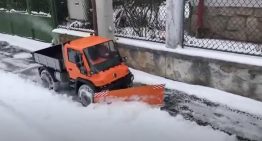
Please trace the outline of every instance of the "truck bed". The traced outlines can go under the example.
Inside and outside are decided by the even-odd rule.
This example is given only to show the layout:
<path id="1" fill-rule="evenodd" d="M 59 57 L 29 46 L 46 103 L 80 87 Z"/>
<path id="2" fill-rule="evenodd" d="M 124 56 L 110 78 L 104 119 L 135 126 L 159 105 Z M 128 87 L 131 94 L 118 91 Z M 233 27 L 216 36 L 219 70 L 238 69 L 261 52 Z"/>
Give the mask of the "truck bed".
<path id="1" fill-rule="evenodd" d="M 35 62 L 39 63 L 40 64 L 53 69 L 60 72 L 64 71 L 65 69 L 62 50 L 62 45 L 57 45 L 55 46 L 54 46 L 40 50 L 37 51 L 33 53 L 34 58 Z"/>

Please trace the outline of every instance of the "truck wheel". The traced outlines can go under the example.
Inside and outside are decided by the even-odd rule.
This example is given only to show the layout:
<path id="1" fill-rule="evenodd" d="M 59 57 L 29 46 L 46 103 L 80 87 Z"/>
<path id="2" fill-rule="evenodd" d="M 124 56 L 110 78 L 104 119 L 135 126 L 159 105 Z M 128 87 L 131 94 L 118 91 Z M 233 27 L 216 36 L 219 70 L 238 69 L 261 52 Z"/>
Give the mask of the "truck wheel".
<path id="1" fill-rule="evenodd" d="M 85 107 L 86 107 L 92 103 L 93 103 L 93 99 L 94 91 L 92 87 L 88 85 L 84 84 L 78 89 L 78 95 L 80 99 L 81 104 Z"/>
<path id="2" fill-rule="evenodd" d="M 46 88 L 51 89 L 49 90 L 55 89 L 55 85 L 54 80 L 51 75 L 47 70 L 43 70 L 40 75 L 42 82 L 43 86 Z"/>

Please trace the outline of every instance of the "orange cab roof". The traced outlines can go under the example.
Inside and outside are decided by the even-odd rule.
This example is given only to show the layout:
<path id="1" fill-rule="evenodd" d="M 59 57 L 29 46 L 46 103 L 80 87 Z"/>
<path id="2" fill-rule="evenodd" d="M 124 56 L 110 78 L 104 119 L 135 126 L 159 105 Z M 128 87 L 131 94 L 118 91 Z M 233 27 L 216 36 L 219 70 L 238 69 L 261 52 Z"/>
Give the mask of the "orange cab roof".
<path id="1" fill-rule="evenodd" d="M 91 47 L 96 45 L 99 44 L 109 41 L 111 40 L 103 37 L 97 36 L 89 36 L 91 37 L 87 37 L 74 40 L 69 43 L 72 49 L 79 50 L 83 50 L 85 48 Z"/>

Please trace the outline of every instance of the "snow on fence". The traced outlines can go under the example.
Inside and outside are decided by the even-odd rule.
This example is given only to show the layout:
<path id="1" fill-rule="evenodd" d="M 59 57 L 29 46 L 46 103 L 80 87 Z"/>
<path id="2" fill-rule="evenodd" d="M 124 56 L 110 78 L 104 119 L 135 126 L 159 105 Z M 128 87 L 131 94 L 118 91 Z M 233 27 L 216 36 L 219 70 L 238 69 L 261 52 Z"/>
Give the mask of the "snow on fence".
<path id="1" fill-rule="evenodd" d="M 159 42 L 165 42 L 166 26 L 166 1 L 164 0 L 143 0 L 145 1 L 137 0 L 114 0 L 114 21 L 116 29 L 115 31 L 115 35 L 117 36 L 145 40 Z"/>
<path id="2" fill-rule="evenodd" d="M 187 0 L 186 3 L 184 23 L 184 45 L 186 46 L 209 49 L 231 52 L 253 55 L 262 56 L 262 0 Z"/>
<path id="3" fill-rule="evenodd" d="M 33 1 L 35 0 L 30 1 L 30 2 L 26 0 L 22 0 L 12 1 L 9 2 L 5 0 L 0 0 L 0 12 L 17 13 L 29 14 L 38 16 L 51 17 L 51 13 L 50 2 L 49 0 Z"/>

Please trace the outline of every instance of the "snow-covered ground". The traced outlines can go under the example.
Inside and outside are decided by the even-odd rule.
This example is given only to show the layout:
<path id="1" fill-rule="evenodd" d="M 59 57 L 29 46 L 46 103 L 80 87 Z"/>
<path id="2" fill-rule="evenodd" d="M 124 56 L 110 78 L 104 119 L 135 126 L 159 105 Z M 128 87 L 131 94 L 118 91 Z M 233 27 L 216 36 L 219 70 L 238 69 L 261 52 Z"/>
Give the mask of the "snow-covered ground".
<path id="1" fill-rule="evenodd" d="M 68 97 L 54 94 L 54 93 L 43 88 L 30 81 L 22 79 L 16 75 L 0 71 L 0 90 L 0 112 L 1 114 L 0 119 L 1 123 L 0 130 L 0 140 L 7 141 L 32 140 L 37 141 L 74 141 L 86 140 L 99 141 L 103 140 L 114 141 L 127 141 L 131 140 L 146 141 L 158 141 L 162 140 L 167 141 L 182 140 L 186 141 L 197 140 L 202 140 L 225 141 L 235 140 L 235 136 L 229 136 L 224 133 L 218 131 L 214 131 L 211 127 L 201 127 L 194 123 L 185 120 L 180 116 L 172 117 L 167 113 L 155 108 L 150 107 L 141 103 L 117 103 L 109 105 L 98 105 L 94 104 L 87 108 L 82 107 L 80 104 L 72 102 L 72 100 Z"/>
<path id="2" fill-rule="evenodd" d="M 240 109 L 244 111 L 249 112 L 256 114 L 262 115 L 262 110 L 259 108 L 262 107 L 262 102 L 260 102 L 243 97 L 215 89 L 206 87 L 187 84 L 170 80 L 155 76 L 135 70 L 131 71 L 136 75 L 135 80 L 136 82 L 148 84 L 166 84 L 166 88 L 174 89 L 178 90 L 210 100 L 216 102 L 230 106 L 234 108 Z M 50 46 L 50 44 L 37 41 L 16 36 L 8 35 L 0 33 L 0 41 L 6 41 L 14 46 L 18 46 L 29 51 L 33 51 L 45 48 Z M 158 43 L 154 43 L 142 41 L 127 39 L 123 38 L 119 38 L 118 41 L 120 43 L 125 43 L 134 44 L 138 46 L 160 50 L 161 49 L 167 51 L 171 51 L 177 53 L 182 53 L 178 51 L 180 49 L 175 49 L 164 48 L 164 44 Z M 219 55 L 214 55 L 215 52 L 211 52 L 213 56 L 223 56 L 225 61 L 225 58 L 230 58 L 231 61 L 236 60 L 241 61 L 238 63 L 249 63 L 244 60 L 258 64 L 252 64 L 255 65 L 262 66 L 261 61 L 261 57 L 257 57 L 249 56 L 249 57 L 242 55 L 237 55 L 231 56 L 233 55 L 229 53 L 217 54 Z M 28 56 L 28 54 L 22 53 L 14 55 L 18 58 L 23 58 Z M 206 50 L 199 50 L 203 52 L 197 52 L 202 56 Z M 210 53 L 208 50 L 207 52 L 209 55 Z M 220 58 L 215 58 L 218 59 Z"/>
<path id="3" fill-rule="evenodd" d="M 20 69 L 23 71 L 35 66 L 30 60 L 30 53 L 21 51 L 18 49 L 13 49 L 9 45 L 0 50 L 0 113 L 5 116 L 0 116 L 0 123 L 4 123 L 0 127 L 0 140 L 10 140 L 20 138 L 34 140 L 81 140 L 85 139 L 96 140 L 155 140 L 233 140 L 236 137 L 230 137 L 219 131 L 214 131 L 209 125 L 216 129 L 223 131 L 226 129 L 233 131 L 228 133 L 236 133 L 242 137 L 251 137 L 262 139 L 258 130 L 262 130 L 260 119 L 255 120 L 256 116 L 262 115 L 261 107 L 262 103 L 260 102 L 214 89 L 201 86 L 197 86 L 169 80 L 139 71 L 131 69 L 135 76 L 135 82 L 147 84 L 166 84 L 166 88 L 178 90 L 183 92 L 187 95 L 191 95 L 208 100 L 213 104 L 223 104 L 217 107 L 206 106 L 201 101 L 191 101 L 189 108 L 193 108 L 193 112 L 198 116 L 202 116 L 199 119 L 193 115 L 194 119 L 212 123 L 204 127 L 199 126 L 189 120 L 184 120 L 184 110 L 179 112 L 183 117 L 180 115 L 172 117 L 165 112 L 140 103 L 117 103 L 110 105 L 93 105 L 87 108 L 83 108 L 75 102 L 67 94 L 63 95 L 54 95 L 55 93 L 46 90 L 31 81 L 36 79 L 37 72 L 26 72 L 26 78 L 30 80 L 24 80 L 16 75 L 1 71 L 2 70 L 15 73 Z M 0 41 L 6 41 L 17 46 L 33 51 L 49 46 L 49 44 L 30 40 L 14 36 L 0 34 Z M 254 114 L 249 117 L 242 114 L 233 113 L 227 110 L 228 107 L 249 113 Z M 235 125 L 235 119 L 244 117 L 239 124 Z M 182 103 L 177 105 L 173 105 L 173 107 L 186 105 L 188 103 Z M 16 136 L 9 136 L 13 130 Z M 178 91 L 177 97 L 183 96 Z M 247 129 L 251 129 L 250 133 L 246 133 Z M 13 125 L 17 125 L 17 128 L 13 129 Z M 217 117 L 217 111 L 221 115 Z M 104 136 L 99 136 L 102 132 Z M 215 118 L 212 113 L 214 110 Z M 219 125 L 214 127 L 215 123 Z M 238 118 L 231 117 L 232 115 Z M 7 130 L 2 129 L 7 127 Z M 19 45 L 22 41 L 23 44 Z"/>
<path id="4" fill-rule="evenodd" d="M 37 41 L 30 39 L 17 36 L 9 35 L 0 33 L 0 41 L 5 41 L 13 45 L 14 46 L 18 46 L 29 51 L 34 51 L 45 48 L 51 46 L 51 44 L 50 43 L 46 43 L 38 41 Z"/>

